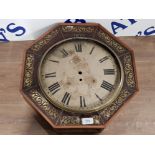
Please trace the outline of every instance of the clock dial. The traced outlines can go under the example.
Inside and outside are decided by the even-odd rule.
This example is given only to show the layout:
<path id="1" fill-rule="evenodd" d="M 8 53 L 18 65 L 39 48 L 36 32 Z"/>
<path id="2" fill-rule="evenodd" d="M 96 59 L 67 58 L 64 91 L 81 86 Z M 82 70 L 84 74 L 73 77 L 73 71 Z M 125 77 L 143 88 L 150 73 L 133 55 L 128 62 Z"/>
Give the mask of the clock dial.
<path id="1" fill-rule="evenodd" d="M 121 84 L 121 78 L 119 62 L 112 52 L 111 52 L 101 44 L 95 41 L 86 39 L 72 39 L 59 44 L 54 47 L 46 52 L 40 64 L 39 71 L 39 78 L 40 86 L 43 92 L 49 101 L 56 106 L 62 109 L 67 111 L 78 112 L 91 112 L 96 111 L 110 104 L 117 96 L 120 90 Z"/>

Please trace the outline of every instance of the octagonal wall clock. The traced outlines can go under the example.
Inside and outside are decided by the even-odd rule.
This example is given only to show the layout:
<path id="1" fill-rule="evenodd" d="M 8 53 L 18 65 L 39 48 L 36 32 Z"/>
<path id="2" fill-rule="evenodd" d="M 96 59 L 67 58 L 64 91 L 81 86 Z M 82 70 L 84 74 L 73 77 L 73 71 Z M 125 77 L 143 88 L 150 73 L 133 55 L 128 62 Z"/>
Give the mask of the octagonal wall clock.
<path id="1" fill-rule="evenodd" d="M 38 39 L 26 52 L 24 66 L 23 68 L 22 93 L 27 102 L 46 119 L 53 128 L 81 128 L 102 129 L 109 120 L 137 90 L 137 84 L 135 66 L 133 51 L 124 44 L 100 25 L 95 23 L 79 24 L 64 24 L 59 23 L 52 27 L 52 29 Z"/>

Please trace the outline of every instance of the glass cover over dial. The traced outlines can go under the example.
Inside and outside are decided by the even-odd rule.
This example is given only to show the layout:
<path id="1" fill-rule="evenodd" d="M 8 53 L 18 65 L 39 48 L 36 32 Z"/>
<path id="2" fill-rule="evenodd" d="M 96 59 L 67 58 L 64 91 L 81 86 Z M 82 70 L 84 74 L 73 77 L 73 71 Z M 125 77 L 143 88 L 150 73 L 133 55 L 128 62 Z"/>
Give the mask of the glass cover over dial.
<path id="1" fill-rule="evenodd" d="M 122 79 L 121 68 L 120 64 L 116 56 L 109 50 L 101 44 L 95 41 L 87 39 L 82 39 L 72 39 L 58 44 L 51 49 L 47 51 L 44 55 L 40 64 L 39 71 L 39 80 L 40 86 L 44 94 L 49 101 L 56 106 L 66 111 L 84 113 L 97 111 L 108 105 L 113 102 L 120 92 Z"/>

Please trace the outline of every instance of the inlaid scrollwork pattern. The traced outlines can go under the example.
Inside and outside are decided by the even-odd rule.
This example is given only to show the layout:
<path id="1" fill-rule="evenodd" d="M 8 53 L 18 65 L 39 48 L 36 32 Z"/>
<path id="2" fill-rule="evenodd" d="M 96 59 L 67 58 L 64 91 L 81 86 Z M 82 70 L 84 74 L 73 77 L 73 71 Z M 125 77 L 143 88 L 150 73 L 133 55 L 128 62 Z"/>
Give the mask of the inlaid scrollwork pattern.
<path id="1" fill-rule="evenodd" d="M 50 105 L 50 103 L 36 90 L 32 90 L 30 93 L 30 94 L 32 98 L 34 102 L 35 100 L 35 104 L 36 102 L 38 106 L 48 115 L 53 119 L 56 121 L 58 120 L 59 116 L 59 115 L 56 109 Z"/>
<path id="2" fill-rule="evenodd" d="M 63 116 L 61 120 L 61 124 L 64 125 L 81 125 L 82 122 L 81 121 L 80 117 L 76 116 Z M 101 119 L 99 115 L 93 115 L 92 117 L 94 121 L 95 126 L 96 125 L 100 125 L 101 123 Z"/>
<path id="3" fill-rule="evenodd" d="M 98 33 L 97 31 L 97 36 L 102 39 L 103 39 L 105 43 L 112 47 L 118 52 L 121 54 L 125 52 L 125 48 L 123 47 L 117 42 L 107 34 L 105 32 L 99 31 Z"/>
<path id="4" fill-rule="evenodd" d="M 49 43 L 50 41 L 51 40 L 57 36 L 59 32 L 60 31 L 57 30 L 53 31 L 48 34 L 43 38 L 32 46 L 31 49 L 31 50 L 35 52 L 39 51 L 42 47 Z"/>
<path id="5" fill-rule="evenodd" d="M 101 125 L 101 117 L 98 115 L 94 115 L 93 118 L 95 126 L 96 125 Z"/>
<path id="6" fill-rule="evenodd" d="M 24 69 L 23 75 L 22 92 L 27 99 L 38 112 L 55 128 L 70 128 L 74 126 L 80 128 L 87 127 L 85 126 L 100 127 L 98 128 L 104 127 L 104 125 L 124 103 L 132 95 L 133 95 L 136 90 L 136 84 L 137 86 L 135 71 L 134 60 L 130 51 L 127 46 L 123 44 L 103 28 L 97 24 L 66 24 L 63 23 L 52 29 L 41 38 L 36 41 L 26 52 L 26 56 Z M 89 113 L 85 113 L 81 114 L 68 112 L 56 107 L 53 102 L 47 99 L 46 98 L 40 88 L 38 77 L 38 68 L 43 55 L 46 49 L 51 47 L 51 48 L 57 45 L 62 42 L 70 40 L 71 38 L 75 39 L 76 38 L 85 38 L 91 39 L 95 41 L 99 40 L 98 41 L 103 44 L 110 49 L 112 53 L 117 56 L 122 65 L 121 68 L 124 69 L 120 71 L 124 73 L 122 90 L 119 93 L 116 99 L 109 105 L 97 111 Z M 93 118 L 93 124 L 83 124 L 83 118 Z"/>
<path id="7" fill-rule="evenodd" d="M 25 64 L 24 79 L 24 87 L 30 87 L 32 84 L 33 68 L 33 62 L 34 58 L 32 54 L 27 54 Z"/>
<path id="8" fill-rule="evenodd" d="M 63 26 L 62 29 L 63 32 L 83 32 L 92 33 L 94 31 L 94 27 L 82 26 Z"/>
<path id="9" fill-rule="evenodd" d="M 63 116 L 61 119 L 61 125 L 80 125 L 80 118 L 76 116 Z"/>
<path id="10" fill-rule="evenodd" d="M 128 86 L 132 88 L 133 87 L 135 87 L 135 84 L 134 73 L 133 69 L 132 65 L 133 67 L 131 57 L 130 55 L 126 55 L 124 58 L 124 70 L 126 77 L 126 82 Z"/>
<path id="11" fill-rule="evenodd" d="M 100 114 L 105 122 L 106 121 L 119 109 L 119 108 L 127 98 L 130 94 L 131 96 L 131 94 L 127 89 L 123 89 L 125 90 L 122 90 L 119 96 L 115 102 L 111 105 L 102 110 Z"/>

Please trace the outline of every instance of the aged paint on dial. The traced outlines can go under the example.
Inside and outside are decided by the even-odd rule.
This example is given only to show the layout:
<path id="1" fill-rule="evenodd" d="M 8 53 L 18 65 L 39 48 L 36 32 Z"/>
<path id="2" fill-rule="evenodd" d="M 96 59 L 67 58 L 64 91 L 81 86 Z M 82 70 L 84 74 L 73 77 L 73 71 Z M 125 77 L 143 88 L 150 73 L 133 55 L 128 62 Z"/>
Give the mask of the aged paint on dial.
<path id="1" fill-rule="evenodd" d="M 44 56 L 41 62 L 39 69 L 39 80 L 41 88 L 43 92 L 49 100 L 53 103 L 58 107 L 68 111 L 79 112 L 90 112 L 100 109 L 105 106 L 113 100 L 116 95 L 118 90 L 119 90 L 121 78 L 119 66 L 114 57 L 105 47 L 98 43 L 85 39 L 78 39 L 74 40 L 69 40 L 65 42 L 58 45 L 52 49 L 49 50 Z"/>

